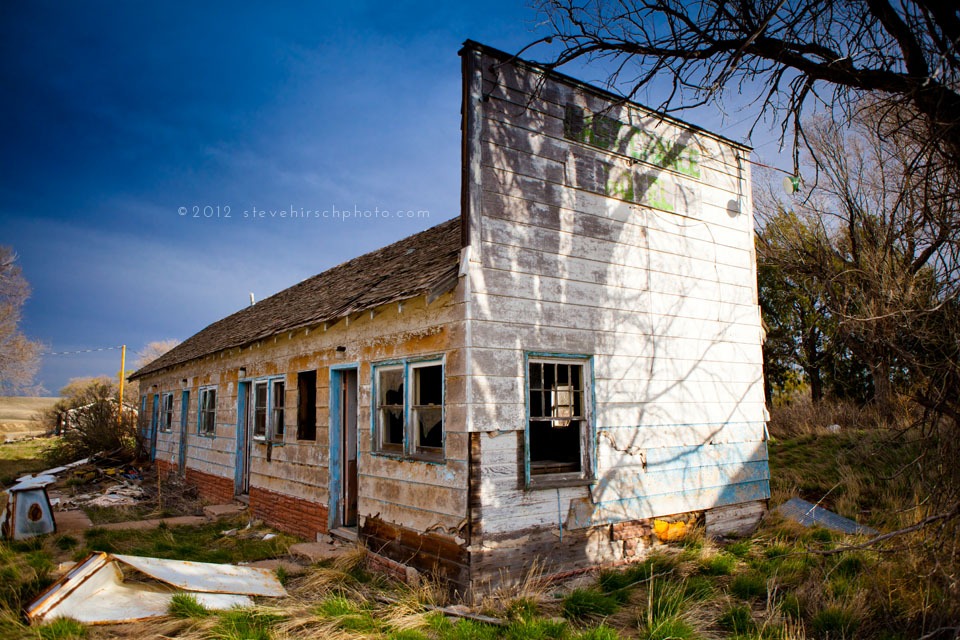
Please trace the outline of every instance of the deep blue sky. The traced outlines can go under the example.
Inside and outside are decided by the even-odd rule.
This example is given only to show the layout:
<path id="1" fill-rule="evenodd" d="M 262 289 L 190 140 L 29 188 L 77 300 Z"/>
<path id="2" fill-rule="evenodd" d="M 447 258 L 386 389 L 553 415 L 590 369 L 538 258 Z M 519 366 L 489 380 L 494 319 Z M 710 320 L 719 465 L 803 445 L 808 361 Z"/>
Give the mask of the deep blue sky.
<path id="1" fill-rule="evenodd" d="M 537 38 L 537 12 L 522 2 L 446 3 L 273 3 L 253 8 L 252 3 L 45 2 L 33 1 L 0 4 L 0 141 L 0 243 L 14 246 L 34 293 L 25 308 L 23 330 L 59 352 L 126 344 L 133 353 L 152 340 L 186 337 L 248 303 L 251 290 L 259 300 L 326 268 L 459 214 L 460 44 L 469 38 L 512 52 Z M 119 372 L 119 352 L 45 357 L 38 381 L 54 394 L 72 377 Z M 253 210 L 349 208 L 429 211 L 429 218 L 349 221 L 243 218 Z M 702 111 L 686 119 L 735 137 L 715 114 Z M 194 219 L 193 208 L 230 207 L 231 219 Z M 600 70 L 572 68 L 565 71 L 590 82 L 603 78 Z"/>

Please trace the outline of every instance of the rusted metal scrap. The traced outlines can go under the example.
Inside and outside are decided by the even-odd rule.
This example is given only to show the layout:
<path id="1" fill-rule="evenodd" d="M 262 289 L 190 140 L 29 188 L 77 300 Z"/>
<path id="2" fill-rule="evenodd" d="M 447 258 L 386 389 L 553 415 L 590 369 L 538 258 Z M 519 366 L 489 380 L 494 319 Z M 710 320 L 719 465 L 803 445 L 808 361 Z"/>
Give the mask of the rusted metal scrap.
<path id="1" fill-rule="evenodd" d="M 70 617 L 87 624 L 112 624 L 165 616 L 174 595 L 184 593 L 195 597 L 200 604 L 209 609 L 220 610 L 253 604 L 252 596 L 281 597 L 287 593 L 273 572 L 259 568 L 101 553 L 94 553 L 81 562 L 27 606 L 26 614 L 30 622 L 40 624 L 59 617 Z M 151 578 L 154 582 L 124 581 L 124 570 L 133 570 Z"/>

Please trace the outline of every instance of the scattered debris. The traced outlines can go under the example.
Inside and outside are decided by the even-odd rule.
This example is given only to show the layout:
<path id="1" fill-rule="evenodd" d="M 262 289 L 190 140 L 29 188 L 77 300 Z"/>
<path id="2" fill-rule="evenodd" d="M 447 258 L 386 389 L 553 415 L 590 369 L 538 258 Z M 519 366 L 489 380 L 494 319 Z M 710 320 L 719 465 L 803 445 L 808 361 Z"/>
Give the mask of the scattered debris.
<path id="1" fill-rule="evenodd" d="M 258 568 L 100 553 L 96 553 L 87 557 L 37 598 L 27 608 L 27 617 L 33 623 L 42 623 L 60 617 L 70 617 L 87 624 L 110 624 L 166 616 L 171 598 L 178 593 L 187 593 L 195 597 L 205 608 L 219 610 L 253 605 L 252 596 L 281 597 L 287 593 L 273 572 Z M 136 574 L 136 580 L 124 581 L 124 571 Z M 153 582 L 142 581 L 143 577 L 153 578 Z"/>
<path id="2" fill-rule="evenodd" d="M 830 530 L 851 534 L 876 535 L 878 531 L 832 512 L 807 501 L 794 497 L 778 507 L 778 511 L 785 517 L 808 527 L 815 526 L 821 526 Z"/>

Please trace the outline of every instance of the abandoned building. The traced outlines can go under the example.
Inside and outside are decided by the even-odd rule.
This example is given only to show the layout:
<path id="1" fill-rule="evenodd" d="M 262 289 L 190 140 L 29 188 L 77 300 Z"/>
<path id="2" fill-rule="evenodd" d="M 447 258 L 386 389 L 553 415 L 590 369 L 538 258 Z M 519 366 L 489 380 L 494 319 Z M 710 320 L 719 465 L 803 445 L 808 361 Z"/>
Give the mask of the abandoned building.
<path id="1" fill-rule="evenodd" d="M 140 382 L 144 428 L 156 464 L 196 485 L 209 501 L 247 500 L 254 515 L 282 530 L 312 539 L 327 532 L 359 538 L 383 569 L 401 572 L 408 566 L 442 575 L 465 596 L 520 577 L 538 557 L 549 575 L 567 573 L 639 558 L 659 534 L 656 524 L 698 520 L 711 535 L 742 531 L 759 521 L 769 490 L 748 148 L 478 43 L 466 42 L 460 53 L 463 71 L 461 216 L 323 272 L 209 326 L 131 376 Z"/>

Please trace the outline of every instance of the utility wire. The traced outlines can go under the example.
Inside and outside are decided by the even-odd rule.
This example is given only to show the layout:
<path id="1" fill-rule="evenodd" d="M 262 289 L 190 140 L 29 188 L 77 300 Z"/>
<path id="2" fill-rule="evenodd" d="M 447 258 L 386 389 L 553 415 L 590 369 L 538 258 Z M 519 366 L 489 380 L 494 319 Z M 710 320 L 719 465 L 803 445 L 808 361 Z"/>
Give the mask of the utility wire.
<path id="1" fill-rule="evenodd" d="M 42 352 L 41 355 L 56 356 L 75 355 L 89 353 L 123 349 L 122 344 L 117 346 L 114 346 L 95 348 L 73 351 L 51 352 Z"/>

